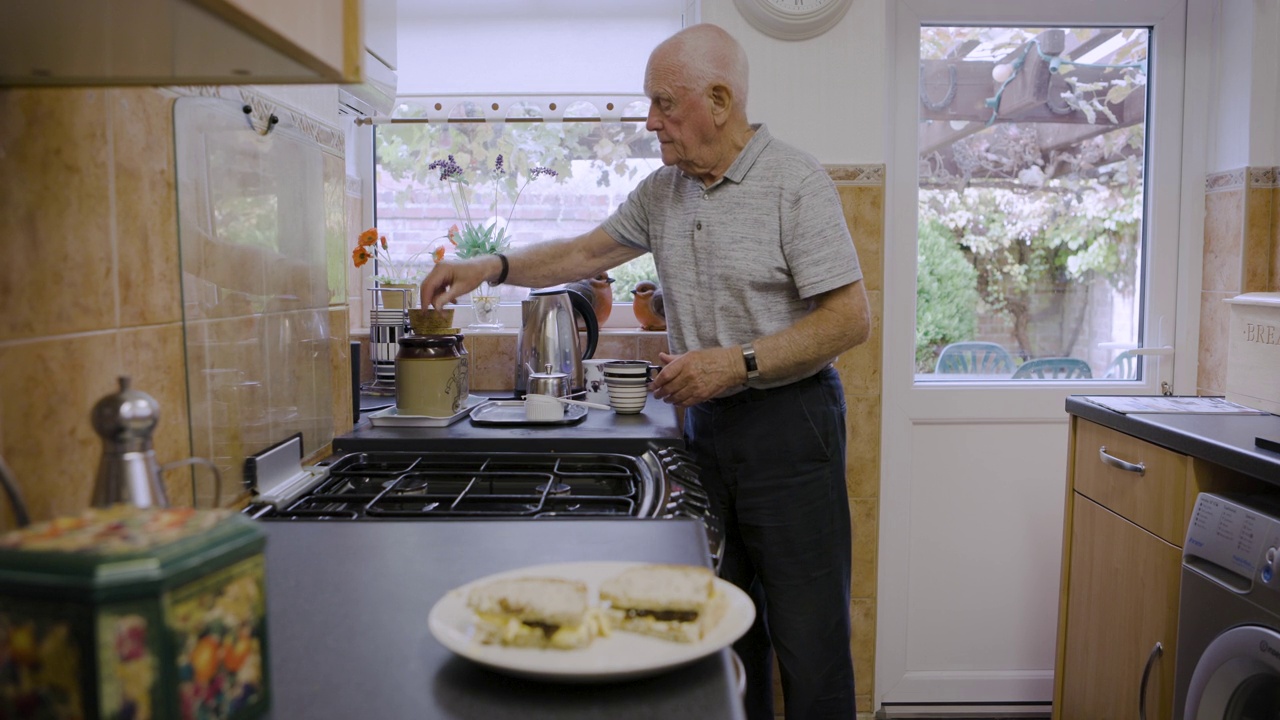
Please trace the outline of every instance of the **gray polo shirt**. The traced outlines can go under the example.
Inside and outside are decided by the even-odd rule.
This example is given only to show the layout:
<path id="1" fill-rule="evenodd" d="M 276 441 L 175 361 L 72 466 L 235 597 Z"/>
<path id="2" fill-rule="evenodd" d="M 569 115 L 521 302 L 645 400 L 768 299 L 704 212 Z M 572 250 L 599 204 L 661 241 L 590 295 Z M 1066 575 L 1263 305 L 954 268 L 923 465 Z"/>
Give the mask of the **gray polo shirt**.
<path id="1" fill-rule="evenodd" d="M 708 188 L 673 166 L 665 166 L 646 177 L 601 227 L 619 243 L 653 253 L 662 290 L 671 351 L 677 354 L 691 350 L 738 345 L 786 329 L 815 308 L 812 297 L 861 279 L 862 273 L 834 183 L 814 157 L 771 137 L 765 125 L 754 125 L 756 132 L 720 181 Z M 798 377 L 751 385 L 762 388 L 780 386 L 803 378 Z"/>

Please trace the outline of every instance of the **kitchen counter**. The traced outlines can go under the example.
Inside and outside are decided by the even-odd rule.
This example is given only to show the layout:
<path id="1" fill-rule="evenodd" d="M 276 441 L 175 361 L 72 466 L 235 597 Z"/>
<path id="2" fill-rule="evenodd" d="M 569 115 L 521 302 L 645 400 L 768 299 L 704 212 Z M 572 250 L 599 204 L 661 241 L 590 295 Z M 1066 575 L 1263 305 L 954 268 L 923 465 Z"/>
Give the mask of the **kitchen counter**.
<path id="1" fill-rule="evenodd" d="M 733 685 L 729 650 L 661 675 L 623 683 L 578 685 L 534 682 L 501 675 L 450 653 L 429 634 L 426 617 L 433 604 L 452 588 L 489 574 L 535 564 L 595 560 L 670 562 L 709 565 L 703 526 L 692 520 L 547 520 L 527 521 L 328 523 L 261 523 L 266 535 L 268 630 L 272 703 L 270 717 L 345 720 L 356 718 L 560 719 L 608 717 L 614 720 L 662 718 L 716 719 L 744 717 Z"/>
<path id="2" fill-rule="evenodd" d="M 674 406 L 655 399 L 650 395 L 643 412 L 632 415 L 620 415 L 610 410 L 590 409 L 583 421 L 570 425 L 518 426 L 501 427 L 472 425 L 468 417 L 442 428 L 374 426 L 365 418 L 350 432 L 333 439 L 334 453 L 361 451 L 426 451 L 441 450 L 464 451 L 492 451 L 498 441 L 504 451 L 575 452 L 610 452 L 638 454 L 648 449 L 651 443 L 666 446 L 683 447 L 683 435 Z"/>
<path id="3" fill-rule="evenodd" d="M 1280 486 L 1280 453 L 1256 447 L 1255 438 L 1259 436 L 1280 441 L 1280 415 L 1191 414 L 1187 413 L 1138 413 L 1122 414 L 1075 396 L 1066 399 L 1066 412 L 1115 430 L 1167 448 Z"/>

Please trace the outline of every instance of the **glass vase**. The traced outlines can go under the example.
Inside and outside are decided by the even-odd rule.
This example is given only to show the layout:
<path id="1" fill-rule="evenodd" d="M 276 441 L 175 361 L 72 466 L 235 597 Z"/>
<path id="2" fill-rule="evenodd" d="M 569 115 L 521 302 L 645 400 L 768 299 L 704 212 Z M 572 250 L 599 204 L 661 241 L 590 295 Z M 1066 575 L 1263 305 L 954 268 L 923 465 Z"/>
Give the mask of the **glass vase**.
<path id="1" fill-rule="evenodd" d="M 475 320 L 468 327 L 473 328 L 501 328 L 502 324 L 498 321 L 498 313 L 500 302 L 500 288 L 487 282 L 482 282 L 480 286 L 473 290 L 470 297 Z"/>

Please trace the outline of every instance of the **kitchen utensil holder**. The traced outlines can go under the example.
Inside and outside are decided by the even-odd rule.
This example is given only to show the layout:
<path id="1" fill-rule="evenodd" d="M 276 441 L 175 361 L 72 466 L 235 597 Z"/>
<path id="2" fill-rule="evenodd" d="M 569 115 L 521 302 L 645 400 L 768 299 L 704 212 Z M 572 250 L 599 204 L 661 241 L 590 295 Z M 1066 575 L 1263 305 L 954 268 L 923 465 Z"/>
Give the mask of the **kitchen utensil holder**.
<path id="1" fill-rule="evenodd" d="M 396 288 L 370 288 L 373 298 L 370 314 L 370 356 L 374 374 L 373 382 L 362 384 L 360 389 L 364 393 L 381 396 L 395 396 L 395 360 L 399 350 L 399 339 L 408 332 L 408 291 Z M 406 296 L 401 308 L 386 308 L 381 301 L 384 292 L 396 292 Z"/>

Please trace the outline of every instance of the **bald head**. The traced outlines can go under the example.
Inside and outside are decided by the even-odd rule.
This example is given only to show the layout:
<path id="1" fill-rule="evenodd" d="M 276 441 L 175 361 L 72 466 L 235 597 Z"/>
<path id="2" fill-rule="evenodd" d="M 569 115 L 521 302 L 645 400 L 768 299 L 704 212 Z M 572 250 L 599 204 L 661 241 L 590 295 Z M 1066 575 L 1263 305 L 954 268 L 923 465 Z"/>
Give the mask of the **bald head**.
<path id="1" fill-rule="evenodd" d="M 650 57 L 647 74 L 654 72 L 658 65 L 675 69 L 677 76 L 686 89 L 699 94 L 716 85 L 723 85 L 731 91 L 734 113 L 745 117 L 748 87 L 748 61 L 742 46 L 726 31 L 715 25 L 704 23 L 691 26 L 678 32 L 656 47 Z"/>

